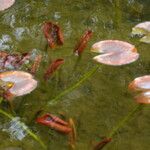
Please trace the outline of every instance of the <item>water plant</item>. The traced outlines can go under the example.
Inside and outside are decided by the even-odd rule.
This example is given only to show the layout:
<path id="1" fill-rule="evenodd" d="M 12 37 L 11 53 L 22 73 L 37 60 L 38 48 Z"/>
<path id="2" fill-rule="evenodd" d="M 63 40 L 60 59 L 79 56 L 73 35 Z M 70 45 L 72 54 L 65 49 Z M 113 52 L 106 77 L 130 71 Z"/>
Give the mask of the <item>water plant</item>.
<path id="1" fill-rule="evenodd" d="M 150 21 L 146 21 L 141 23 L 140 23 L 136 25 L 136 26 L 132 28 L 132 35 L 136 36 L 136 35 L 143 38 L 140 39 L 141 42 L 148 43 L 149 45 L 150 41 Z"/>
<path id="2" fill-rule="evenodd" d="M 28 134 L 40 144 L 43 148 L 43 149 L 47 149 L 46 145 L 45 145 L 41 139 L 34 133 L 22 122 L 18 121 L 20 122 L 17 122 L 22 129 L 26 131 L 27 135 Z M 13 119 L 17 118 L 12 115 L 1 109 L 0 110 L 0 114 L 1 114 L 6 117 L 10 119 L 11 120 L 15 120 Z"/>
<path id="3" fill-rule="evenodd" d="M 32 75 L 26 72 L 20 71 L 10 71 L 6 72 L 0 73 L 0 78 L 3 82 L 3 83 L 7 82 L 8 83 L 12 83 L 12 86 L 6 91 L 5 91 L 7 95 L 8 91 L 12 96 L 13 97 L 17 96 L 21 96 L 29 93 L 34 90 L 37 86 L 37 82 L 33 77 Z"/>
<path id="4" fill-rule="evenodd" d="M 57 44 L 58 45 L 63 45 L 64 41 L 63 33 L 62 32 L 60 28 L 57 24 L 50 22 L 45 22 L 43 25 L 43 30 L 45 37 L 47 40 L 48 44 L 50 48 L 55 48 Z"/>
<path id="5" fill-rule="evenodd" d="M 139 96 L 135 96 L 135 99 L 138 104 L 139 105 L 137 105 L 124 117 L 123 118 L 123 119 L 119 121 L 116 125 L 106 137 L 108 137 L 96 144 L 97 145 L 93 148 L 96 150 L 99 150 L 103 148 L 107 143 L 111 142 L 111 140 L 110 141 L 106 139 L 111 139 L 112 139 L 115 134 L 124 126 L 125 126 L 128 121 L 132 118 L 133 118 L 134 114 L 140 110 L 144 107 L 144 104 L 150 104 L 150 75 L 144 75 L 146 76 L 139 77 L 133 80 L 129 85 L 129 89 L 133 92 L 141 92 L 141 93 L 137 95 Z M 106 141 L 108 142 L 103 142 Z"/>
<path id="6" fill-rule="evenodd" d="M 91 38 L 93 33 L 92 32 L 91 30 L 87 30 L 83 35 L 77 44 L 74 49 L 74 53 L 79 56 L 81 55 L 86 47 L 88 42 Z"/>
<path id="7" fill-rule="evenodd" d="M 58 59 L 57 59 L 52 62 L 48 67 L 46 70 L 46 71 L 44 75 L 44 79 L 47 80 L 53 75 L 53 74 L 60 66 L 61 65 L 64 63 L 64 59 L 60 59 L 62 58 Z"/>
<path id="8" fill-rule="evenodd" d="M 67 134 L 71 132 L 71 128 L 69 127 L 69 123 L 52 114 L 46 113 L 48 114 L 46 114 L 42 116 L 37 118 L 36 121 L 38 123 L 49 127 L 56 130 L 56 131 L 60 131 L 59 132 Z"/>
<path id="9" fill-rule="evenodd" d="M 12 6 L 15 2 L 15 0 L 0 0 L 0 11 L 5 11 L 3 10 L 7 9 Z"/>
<path id="10" fill-rule="evenodd" d="M 115 40 L 105 40 L 107 41 L 102 41 L 94 44 L 91 49 L 92 52 L 105 53 L 101 56 L 97 56 L 92 59 L 97 60 L 98 63 L 102 63 L 108 65 L 114 66 L 118 66 L 125 65 L 131 63 L 135 61 L 139 58 L 139 54 L 138 54 L 136 49 L 135 46 L 129 43 L 121 41 Z M 58 94 L 57 96 L 50 100 L 47 104 L 47 106 L 51 105 L 61 100 L 61 98 L 80 86 L 87 80 L 97 71 L 101 64 L 98 64 L 93 67 L 87 72 L 76 82 L 74 84 Z"/>

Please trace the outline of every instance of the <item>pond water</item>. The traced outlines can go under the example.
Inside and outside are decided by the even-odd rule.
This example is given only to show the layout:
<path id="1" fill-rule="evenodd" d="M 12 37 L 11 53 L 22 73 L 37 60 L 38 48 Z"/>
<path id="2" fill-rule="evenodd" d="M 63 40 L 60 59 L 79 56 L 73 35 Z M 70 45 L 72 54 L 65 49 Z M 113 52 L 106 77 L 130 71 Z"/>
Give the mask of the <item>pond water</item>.
<path id="1" fill-rule="evenodd" d="M 4 50 L 14 52 L 25 52 L 33 50 L 38 53 L 43 53 L 44 59 L 35 77 L 38 82 L 38 87 L 30 94 L 19 98 L 15 98 L 14 103 L 16 116 L 20 117 L 22 121 L 26 123 L 44 142 L 48 146 L 48 150 L 64 150 L 69 149 L 67 136 L 59 133 L 47 127 L 35 123 L 35 115 L 40 110 L 57 115 L 63 114 L 67 119 L 72 117 L 75 122 L 77 130 L 77 137 L 76 150 L 89 150 L 93 148 L 94 143 L 98 142 L 111 131 L 116 124 L 121 119 L 136 106 L 133 96 L 128 90 L 128 84 L 136 77 L 145 75 L 150 73 L 150 52 L 148 44 L 140 43 L 138 38 L 132 38 L 130 33 L 133 26 L 139 23 L 150 19 L 150 0 L 109 0 L 105 1 L 95 0 L 37 0 L 16 0 L 16 3 L 10 8 L 0 13 L 0 50 Z M 68 87 L 78 81 L 82 76 L 85 73 L 97 64 L 91 59 L 96 55 L 90 52 L 91 45 L 98 41 L 108 39 L 116 39 L 135 44 L 141 57 L 134 63 L 120 67 L 116 67 L 101 65 L 96 73 L 79 87 L 68 94 L 60 98 L 58 103 L 49 106 L 45 109 L 44 105 Z M 112 142 L 105 147 L 106 150 L 146 150 L 150 149 L 150 130 L 149 126 L 150 120 L 150 106 L 146 106 L 143 110 L 135 114 L 135 117 L 115 135 Z M 4 124 L 11 121 L 1 115 L 0 120 L 0 150 L 42 150 L 41 146 L 28 135 L 21 142 L 10 137 L 9 133 L 3 131 Z M 58 47 L 54 50 L 46 49 L 46 42 L 41 28 L 44 21 L 50 21 L 57 22 L 61 27 L 65 37 L 65 42 L 62 47 Z M 73 53 L 74 46 L 86 29 L 91 29 L 93 32 L 93 36 L 85 50 L 80 60 Z M 45 70 L 52 60 L 57 58 L 64 58 L 65 62 L 55 75 L 55 76 L 46 82 L 42 79 Z M 3 103 L 0 107 L 10 112 Z"/>

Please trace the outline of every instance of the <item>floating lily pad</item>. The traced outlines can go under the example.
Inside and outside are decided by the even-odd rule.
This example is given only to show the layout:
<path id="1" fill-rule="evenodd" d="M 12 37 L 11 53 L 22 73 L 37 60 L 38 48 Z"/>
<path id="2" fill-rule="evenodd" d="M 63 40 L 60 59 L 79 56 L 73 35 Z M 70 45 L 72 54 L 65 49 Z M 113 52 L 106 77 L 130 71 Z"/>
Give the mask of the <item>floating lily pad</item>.
<path id="1" fill-rule="evenodd" d="M 139 40 L 142 42 L 150 44 L 150 33 L 149 35 L 143 37 Z"/>
<path id="2" fill-rule="evenodd" d="M 9 8 L 10 7 L 15 3 L 15 0 L 0 0 L 0 11 L 2 11 Z"/>
<path id="3" fill-rule="evenodd" d="M 133 90 L 131 91 L 143 90 L 141 91 L 146 90 L 150 90 L 150 75 L 144 75 L 146 76 L 139 77 L 133 80 L 129 85 L 129 89 Z"/>
<path id="4" fill-rule="evenodd" d="M 150 91 L 146 91 L 148 92 L 144 92 L 137 96 L 135 98 L 138 103 L 146 104 L 150 104 Z"/>
<path id="5" fill-rule="evenodd" d="M 135 97 L 135 100 L 139 103 L 146 104 L 150 104 L 150 75 L 144 75 L 146 76 L 139 77 L 133 80 L 129 85 L 129 89 L 136 92 L 136 91 L 140 91 L 143 93 L 141 93 Z"/>
<path id="6" fill-rule="evenodd" d="M 139 40 L 142 42 L 146 43 L 150 43 L 150 21 L 145 21 L 147 22 L 140 23 L 136 25 L 136 26 L 132 28 L 132 35 L 138 35 L 139 37 L 143 37 Z"/>
<path id="7" fill-rule="evenodd" d="M 101 41 L 94 44 L 92 47 L 91 51 L 95 52 L 102 53 L 102 54 L 95 57 L 93 59 L 100 63 L 106 64 L 109 65 L 118 66 L 127 64 L 131 63 L 135 61 L 139 58 L 139 54 L 138 54 L 136 49 L 135 46 L 129 43 L 123 41 L 113 40 L 104 40 L 106 41 Z"/>
<path id="8" fill-rule="evenodd" d="M 34 90 L 37 86 L 37 81 L 32 78 L 34 77 L 30 74 L 22 71 L 10 71 L 8 72 L 0 73 L 0 79 L 6 82 L 11 82 L 15 84 L 9 89 L 9 92 L 15 96 L 21 96 L 29 93 Z"/>

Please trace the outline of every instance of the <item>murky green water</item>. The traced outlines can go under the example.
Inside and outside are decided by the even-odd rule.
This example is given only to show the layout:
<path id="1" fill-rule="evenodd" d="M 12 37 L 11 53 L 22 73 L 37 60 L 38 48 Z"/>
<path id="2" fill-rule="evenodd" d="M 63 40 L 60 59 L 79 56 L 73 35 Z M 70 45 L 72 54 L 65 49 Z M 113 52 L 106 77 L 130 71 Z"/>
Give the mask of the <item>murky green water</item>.
<path id="1" fill-rule="evenodd" d="M 87 81 L 83 85 L 72 92 L 61 98 L 58 104 L 49 107 L 43 111 L 52 113 L 57 115 L 63 113 L 67 118 L 71 117 L 76 121 L 77 135 L 77 139 L 76 150 L 92 150 L 93 144 L 101 140 L 101 137 L 105 136 L 111 131 L 112 127 L 136 105 L 132 96 L 127 89 L 128 84 L 136 77 L 145 75 L 150 73 L 150 52 L 148 44 L 139 43 L 139 39 L 130 37 L 131 28 L 139 22 L 150 20 L 150 0 L 103 0 L 42 0 L 16 0 L 15 5 L 9 9 L 0 13 L 0 49 L 9 51 L 18 52 L 28 51 L 35 49 L 44 55 L 44 60 L 41 65 L 38 72 L 35 77 L 38 81 L 38 88 L 29 95 L 14 99 L 16 115 L 21 117 L 24 122 L 36 133 L 38 134 L 48 147 L 48 150 L 64 150 L 69 149 L 68 142 L 68 137 L 46 127 L 39 125 L 34 122 L 34 117 L 38 110 L 42 110 L 45 103 L 51 100 L 62 91 L 74 83 L 86 72 L 96 65 L 91 58 L 96 54 L 90 53 L 90 46 L 98 41 L 108 39 L 116 39 L 130 42 L 136 46 L 140 55 L 140 59 L 132 64 L 121 67 L 114 67 L 102 65 L 96 73 Z M 134 118 L 114 137 L 112 142 L 105 147 L 106 150 L 146 150 L 150 149 L 150 129 L 149 125 L 150 121 L 150 106 L 146 106 L 141 112 L 136 114 Z M 43 35 L 41 28 L 44 21 L 49 21 L 58 22 L 64 33 L 65 39 L 65 43 L 63 47 L 58 47 L 54 50 L 49 49 L 45 50 L 46 41 Z M 42 149 L 38 143 L 28 136 L 22 142 L 11 139 L 9 134 L 0 129 L 0 150 L 40 150 Z M 77 56 L 73 55 L 73 48 L 79 38 L 86 29 L 92 29 L 94 33 L 93 37 L 89 43 L 80 61 L 79 62 Z M 46 83 L 43 79 L 43 74 L 49 63 L 56 58 L 65 58 L 65 63 L 53 78 Z M 1 116 L 0 121 L 1 128 L 9 120 Z"/>

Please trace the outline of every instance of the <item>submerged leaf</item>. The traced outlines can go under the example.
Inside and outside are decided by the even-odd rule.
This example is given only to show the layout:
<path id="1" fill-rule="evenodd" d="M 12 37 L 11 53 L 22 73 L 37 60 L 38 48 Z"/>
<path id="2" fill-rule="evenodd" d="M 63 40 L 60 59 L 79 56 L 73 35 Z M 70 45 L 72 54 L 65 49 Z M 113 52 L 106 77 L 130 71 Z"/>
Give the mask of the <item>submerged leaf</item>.
<path id="1" fill-rule="evenodd" d="M 91 30 L 87 30 L 81 38 L 80 40 L 75 47 L 74 52 L 76 53 L 74 54 L 81 55 L 84 50 L 86 47 L 88 42 L 91 38 L 93 33 L 92 32 Z"/>
<path id="2" fill-rule="evenodd" d="M 51 63 L 46 71 L 44 75 L 44 79 L 46 80 L 50 77 L 51 77 L 54 72 L 60 67 L 60 65 L 64 63 L 64 59 L 57 59 Z"/>
<path id="3" fill-rule="evenodd" d="M 62 32 L 59 26 L 58 25 L 51 22 L 45 22 L 43 26 L 43 30 L 46 40 L 47 38 L 48 44 L 50 47 L 51 48 L 53 48 L 57 45 L 63 45 L 64 41 L 63 33 Z"/>
<path id="4" fill-rule="evenodd" d="M 0 11 L 2 11 L 9 8 L 10 7 L 15 3 L 15 0 L 0 0 Z"/>
<path id="5" fill-rule="evenodd" d="M 56 131 L 60 131 L 59 132 L 67 134 L 71 132 L 71 128 L 69 126 L 68 122 L 67 122 L 63 120 L 58 117 L 51 114 L 46 114 L 36 119 L 36 122 L 49 127 L 56 130 Z"/>
<path id="6" fill-rule="evenodd" d="M 139 58 L 139 54 L 138 54 L 136 49 L 135 46 L 129 43 L 121 41 L 115 40 L 104 40 L 106 41 L 101 41 L 94 44 L 92 47 L 91 51 L 99 53 L 103 53 L 102 54 L 94 57 L 93 59 L 100 63 L 106 64 L 109 65 L 118 66 L 127 64 L 131 63 L 135 61 Z"/>

